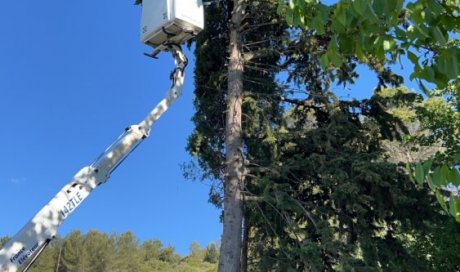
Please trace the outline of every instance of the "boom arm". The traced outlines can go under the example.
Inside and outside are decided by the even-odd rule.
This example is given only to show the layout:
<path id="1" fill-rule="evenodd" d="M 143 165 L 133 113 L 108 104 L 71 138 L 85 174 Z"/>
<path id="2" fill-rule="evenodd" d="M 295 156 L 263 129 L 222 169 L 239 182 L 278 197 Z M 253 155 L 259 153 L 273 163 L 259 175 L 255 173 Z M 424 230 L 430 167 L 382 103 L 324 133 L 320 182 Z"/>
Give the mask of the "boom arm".
<path id="1" fill-rule="evenodd" d="M 25 266 L 24 272 L 30 267 L 43 250 L 55 236 L 59 227 L 67 218 L 89 195 L 95 188 L 107 181 L 111 174 L 123 161 L 149 134 L 151 127 L 180 95 L 182 90 L 184 78 L 184 70 L 187 64 L 187 59 L 178 45 L 168 44 L 168 49 L 173 55 L 175 62 L 175 68 L 171 74 L 172 85 L 166 96 L 139 124 L 128 127 L 120 137 L 113 143 L 90 165 L 83 168 L 57 193 L 55 197 L 38 212 L 0 251 L 0 272 L 16 272 L 20 267 Z"/>

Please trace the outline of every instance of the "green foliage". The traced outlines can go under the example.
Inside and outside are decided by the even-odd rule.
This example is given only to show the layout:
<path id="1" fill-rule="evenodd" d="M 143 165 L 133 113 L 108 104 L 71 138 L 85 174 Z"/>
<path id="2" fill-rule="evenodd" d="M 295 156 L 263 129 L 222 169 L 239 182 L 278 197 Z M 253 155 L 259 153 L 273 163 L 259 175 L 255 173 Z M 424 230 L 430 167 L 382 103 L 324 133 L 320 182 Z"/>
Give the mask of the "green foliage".
<path id="1" fill-rule="evenodd" d="M 84 267 L 82 248 L 83 242 L 83 238 L 82 234 L 78 231 L 74 231 L 69 234 L 64 241 L 62 252 L 62 267 L 67 271 L 83 271 Z M 45 249 L 48 250 L 50 249 Z"/>
<path id="2" fill-rule="evenodd" d="M 10 237 L 1 237 L 0 240 L 0 248 L 4 246 L 2 245 L 4 245 L 8 242 L 9 238 Z"/>
<path id="3" fill-rule="evenodd" d="M 321 65 L 323 69 L 339 69 L 347 59 L 354 59 L 361 63 L 371 64 L 375 58 L 379 62 L 395 62 L 402 57 L 407 57 L 414 66 L 410 79 L 417 80 L 421 89 L 428 98 L 418 111 L 418 116 L 425 128 L 430 130 L 431 134 L 420 138 L 431 143 L 442 141 L 448 152 L 443 157 L 436 157 L 437 162 L 449 161 L 453 155 L 452 150 L 459 152 L 460 121 L 459 117 L 460 81 L 460 41 L 457 36 L 460 31 L 460 0 L 449 0 L 445 1 L 429 0 L 406 1 L 400 0 L 341 0 L 330 6 L 321 3 L 321 1 L 289 0 L 287 5 L 285 1 L 279 0 L 278 12 L 284 15 L 286 20 L 290 25 L 322 35 L 327 34 L 331 37 L 327 46 L 321 52 Z M 419 182 L 423 179 L 420 167 L 416 167 L 416 176 Z M 437 89 L 429 90 L 426 86 L 426 82 L 433 84 Z M 452 201 L 451 210 L 456 208 L 456 201 Z"/>
<path id="4" fill-rule="evenodd" d="M 454 217 L 458 223 L 460 220 L 460 170 L 459 172 L 460 161 L 453 162 L 452 165 L 444 165 L 438 166 L 432 169 L 432 164 L 433 160 L 431 159 L 422 164 L 423 163 L 417 163 L 415 167 L 415 174 L 408 167 L 410 175 L 415 175 L 415 181 L 420 185 L 423 185 L 425 181 L 430 188 L 434 191 L 437 199 L 444 211 Z"/>
<path id="5" fill-rule="evenodd" d="M 210 201 L 220 207 L 222 203 L 223 184 L 225 165 L 225 141 L 224 130 L 225 126 L 227 79 L 229 28 L 228 22 L 231 15 L 232 6 L 231 1 L 220 1 L 212 5 L 205 6 L 206 24 L 204 30 L 196 37 L 195 96 L 194 104 L 196 112 L 193 118 L 195 129 L 189 138 L 187 149 L 190 154 L 194 156 L 201 171 L 200 179 L 213 181 L 210 192 Z M 285 38 L 290 34 L 284 31 L 288 27 L 281 23 L 279 17 L 272 8 L 276 2 L 275 0 L 250 2 L 246 10 L 246 20 L 248 24 L 243 34 L 245 67 L 243 78 L 245 86 L 244 90 L 247 95 L 243 102 L 243 134 L 246 141 L 259 142 L 270 130 L 270 124 L 281 110 L 281 106 L 269 98 L 273 97 L 279 97 L 279 89 L 276 83 L 277 64 L 281 57 L 280 51 L 285 45 Z M 268 148 L 270 139 L 266 138 L 265 143 Z M 267 156 L 271 152 L 267 149 Z"/>
<path id="6" fill-rule="evenodd" d="M 218 262 L 219 254 L 216 244 L 212 243 L 206 247 L 204 259 L 205 262 L 212 263 L 214 264 Z"/>
<path id="7" fill-rule="evenodd" d="M 211 253 L 214 263 L 206 260 L 208 250 L 203 250 L 198 247 L 194 252 L 195 256 L 182 257 L 177 254 L 172 246 L 164 247 L 160 241 L 156 240 L 148 240 L 139 245 L 133 234 L 129 232 L 120 235 L 116 234 L 109 235 L 95 231 L 91 231 L 86 234 L 82 234 L 78 231 L 74 231 L 69 234 L 63 240 L 59 237 L 52 241 L 33 265 L 29 271 L 34 272 L 48 272 L 52 271 L 65 272 L 110 272 L 114 271 L 127 272 L 131 271 L 140 272 L 150 272 L 154 271 L 163 272 L 213 272 L 217 270 L 216 259 L 213 258 L 218 255 L 218 252 Z M 218 250 L 212 242 L 207 248 L 212 248 Z M 0 245 L 6 242 L 7 238 L 1 238 Z M 196 242 L 190 246 L 195 249 Z M 202 258 L 195 258 L 198 254 Z"/>
<path id="8" fill-rule="evenodd" d="M 109 265 L 111 255 L 109 242 L 109 238 L 106 234 L 102 234 L 96 231 L 91 231 L 86 234 L 82 246 L 84 254 L 84 258 L 83 262 L 86 269 L 97 271 L 108 271 Z"/>
<path id="9" fill-rule="evenodd" d="M 189 258 L 197 260 L 203 260 L 204 256 L 202 251 L 200 250 L 200 246 L 197 242 L 193 242 L 190 246 L 189 251 Z"/>
<path id="10" fill-rule="evenodd" d="M 460 61 L 460 49 L 454 34 L 460 32 L 459 13 L 460 9 L 458 0 L 447 1 L 421 0 L 406 2 L 402 0 L 342 0 L 331 6 L 323 4 L 319 1 L 291 0 L 287 6 L 284 0 L 280 0 L 278 11 L 285 16 L 286 20 L 290 25 L 314 31 L 320 35 L 331 33 L 332 37 L 321 59 L 323 68 L 331 66 L 338 69 L 348 56 L 356 57 L 360 62 L 366 62 L 370 56 L 376 57 L 381 60 L 389 58 L 394 61 L 401 55 L 407 55 L 415 66 L 411 77 L 434 83 L 440 88 L 445 88 L 450 80 L 458 80 Z"/>
<path id="11" fill-rule="evenodd" d="M 48 249 L 43 251 L 43 252 L 40 256 L 35 262 L 33 266 L 29 271 L 33 272 L 48 271 L 56 271 L 56 261 L 59 257 L 59 251 L 57 250 L 50 250 Z M 58 248 L 62 248 L 62 241 L 60 238 L 56 238 L 53 242 L 52 240 L 50 247 L 58 249 Z"/>
<path id="12" fill-rule="evenodd" d="M 398 16 L 381 18 L 375 14 L 375 9 L 389 12 L 403 8 L 403 1 L 359 1 L 347 1 L 331 8 L 316 1 L 280 1 L 279 13 L 285 15 L 289 24 L 302 26 L 302 29 L 288 29 L 271 10 L 271 1 L 247 2 L 245 26 L 242 32 L 244 46 L 243 149 L 245 179 L 243 188 L 246 200 L 244 210 L 247 271 L 436 271 L 445 267 L 458 268 L 460 263 L 454 257 L 444 266 L 441 259 L 433 260 L 430 251 L 440 256 L 457 248 L 452 244 L 445 248 L 438 244 L 449 236 L 458 234 L 450 221 L 444 223 L 440 214 L 431 204 L 437 200 L 427 190 L 409 182 L 400 156 L 393 150 L 387 150 L 384 143 L 390 141 L 403 149 L 411 137 L 423 135 L 423 128 L 413 135 L 407 125 L 416 127 L 421 122 L 417 110 L 424 107 L 424 99 L 400 86 L 403 80 L 386 66 L 387 62 L 396 60 L 401 53 L 402 44 L 391 39 L 391 35 L 380 31 L 381 24 L 397 24 Z M 231 1 L 220 1 L 206 8 L 206 28 L 196 39 L 195 98 L 195 130 L 189 139 L 188 150 L 196 159 L 202 173 L 199 179 L 214 181 L 209 200 L 221 208 L 223 188 L 221 183 L 225 176 L 224 119 L 226 108 L 226 73 L 229 20 Z M 378 73 L 379 85 L 373 98 L 360 101 L 340 101 L 332 92 L 332 83 L 352 84 L 357 76 L 355 69 L 357 62 L 365 63 Z M 357 17 L 349 13 L 350 7 L 367 16 L 364 21 L 356 21 Z M 359 32 L 351 33 L 358 28 L 370 27 L 370 39 Z M 444 226 L 456 233 L 437 232 Z M 408 148 L 409 156 L 421 145 L 414 145 L 414 150 Z M 418 246 L 424 246 L 426 251 L 414 252 Z M 414 241 L 414 237 L 426 237 L 426 241 L 422 239 Z"/>
<path id="13" fill-rule="evenodd" d="M 130 271 L 134 272 L 140 270 L 140 262 L 138 252 L 137 254 L 138 243 L 134 236 L 131 232 L 128 232 L 121 235 L 122 236 L 117 236 L 112 239 L 113 243 L 114 253 L 112 264 L 110 268 L 111 271 L 120 271 L 118 272 Z"/>
<path id="14" fill-rule="evenodd" d="M 456 245 L 440 249 L 438 244 L 413 241 L 413 236 L 424 236 L 428 239 L 443 239 L 456 233 L 438 233 L 438 229 L 443 225 L 437 212 L 431 205 L 433 198 L 427 196 L 425 191 L 408 182 L 400 166 L 384 161 L 381 142 L 384 138 L 381 127 L 396 120 L 381 120 L 382 105 L 391 105 L 390 101 L 395 97 L 386 92 L 383 96 L 378 93 L 368 101 L 358 103 L 366 105 L 362 118 L 356 118 L 350 109 L 349 102 L 332 103 L 322 108 L 307 108 L 296 105 L 289 113 L 290 124 L 275 132 L 276 144 L 281 151 L 271 165 L 267 167 L 270 171 L 257 175 L 250 181 L 249 192 L 260 197 L 258 202 L 247 204 L 251 228 L 250 243 L 251 261 L 256 264 L 252 271 L 344 271 L 437 271 L 443 266 L 442 262 L 435 262 L 429 259 L 430 252 L 435 252 L 456 250 Z M 414 251 L 415 247 L 425 245 L 425 255 Z M 456 261 L 450 260 L 449 266 L 458 268 L 460 264 Z M 316 127 L 308 125 L 316 120 Z M 378 106 L 379 110 L 372 109 Z"/>

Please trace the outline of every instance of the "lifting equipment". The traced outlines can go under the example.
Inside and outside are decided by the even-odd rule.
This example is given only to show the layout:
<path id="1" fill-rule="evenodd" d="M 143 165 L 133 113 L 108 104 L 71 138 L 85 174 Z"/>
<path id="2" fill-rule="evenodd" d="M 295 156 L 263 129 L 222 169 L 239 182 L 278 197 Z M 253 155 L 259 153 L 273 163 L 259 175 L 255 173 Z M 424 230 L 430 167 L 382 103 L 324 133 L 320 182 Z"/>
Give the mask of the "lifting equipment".
<path id="1" fill-rule="evenodd" d="M 201 0 L 139 0 L 135 3 L 142 3 L 141 41 L 148 45 L 154 47 L 154 52 L 148 55 L 154 57 L 161 51 L 167 51 L 171 53 L 174 59 L 175 67 L 170 76 L 171 86 L 166 95 L 140 123 L 130 126 L 90 165 L 82 168 L 25 226 L 0 249 L 0 272 L 15 272 L 22 267 L 24 272 L 28 270 L 46 247 L 56 237 L 58 228 L 92 192 L 96 188 L 107 181 L 112 173 L 137 146 L 148 137 L 152 126 L 181 94 L 184 80 L 184 73 L 188 61 L 181 48 L 180 44 L 188 40 L 203 29 L 203 9 Z M 162 19 L 158 20 L 158 14 L 162 15 Z M 192 14 L 184 14 L 191 10 Z"/>

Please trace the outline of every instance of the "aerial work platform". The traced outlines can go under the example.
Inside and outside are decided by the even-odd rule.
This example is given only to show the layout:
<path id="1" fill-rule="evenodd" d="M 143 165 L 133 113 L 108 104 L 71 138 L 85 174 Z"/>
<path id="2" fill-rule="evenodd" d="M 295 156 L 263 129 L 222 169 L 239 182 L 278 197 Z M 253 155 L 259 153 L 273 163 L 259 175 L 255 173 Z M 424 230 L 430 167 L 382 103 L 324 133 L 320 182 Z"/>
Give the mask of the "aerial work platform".
<path id="1" fill-rule="evenodd" d="M 141 31 L 141 41 L 155 48 L 155 51 L 162 51 L 168 48 L 164 45 L 168 43 L 181 44 L 193 37 L 204 28 L 203 4 L 201 0 L 143 0 L 139 2 L 142 6 Z"/>
<path id="2" fill-rule="evenodd" d="M 164 99 L 157 104 L 140 123 L 129 126 L 94 162 L 78 171 L 68 183 L 15 235 L 0 249 L 0 272 L 15 272 L 22 267 L 24 272 L 28 270 L 50 242 L 54 239 L 60 226 L 96 188 L 105 183 L 113 172 L 136 147 L 148 137 L 152 126 L 181 94 L 184 81 L 185 71 L 187 64 L 187 59 L 180 45 L 196 35 L 204 28 L 204 12 L 201 0 L 137 0 L 136 4 L 142 4 L 141 35 L 141 41 L 154 48 L 153 57 L 161 51 L 169 51 L 172 55 L 175 65 L 170 77 L 171 81 L 171 86 Z"/>

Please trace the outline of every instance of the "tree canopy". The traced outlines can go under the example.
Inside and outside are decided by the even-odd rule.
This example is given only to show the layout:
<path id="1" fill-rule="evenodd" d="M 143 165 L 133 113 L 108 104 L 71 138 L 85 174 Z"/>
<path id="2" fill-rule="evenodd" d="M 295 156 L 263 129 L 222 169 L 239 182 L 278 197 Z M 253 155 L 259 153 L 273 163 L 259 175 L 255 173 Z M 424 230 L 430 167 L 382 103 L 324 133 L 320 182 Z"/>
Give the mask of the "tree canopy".
<path id="1" fill-rule="evenodd" d="M 460 173 L 458 169 L 460 149 L 460 120 L 459 116 L 460 82 L 460 40 L 458 39 L 460 30 L 460 2 L 456 0 L 418 0 L 414 1 L 392 0 L 341 0 L 331 5 L 327 5 L 317 0 L 279 0 L 278 12 L 284 15 L 288 23 L 292 26 L 311 31 L 320 35 L 326 34 L 330 37 L 326 47 L 319 48 L 322 68 L 331 70 L 340 69 L 348 59 L 363 64 L 400 62 L 403 57 L 412 63 L 410 79 L 416 80 L 427 99 L 418 105 L 417 114 L 421 123 L 428 132 L 411 140 L 431 144 L 441 143 L 447 150 L 440 152 L 432 160 L 417 164 L 411 170 L 408 166 L 408 174 L 420 183 L 426 182 L 433 191 L 444 210 L 454 216 L 460 223 Z"/>

